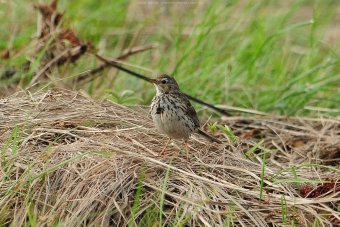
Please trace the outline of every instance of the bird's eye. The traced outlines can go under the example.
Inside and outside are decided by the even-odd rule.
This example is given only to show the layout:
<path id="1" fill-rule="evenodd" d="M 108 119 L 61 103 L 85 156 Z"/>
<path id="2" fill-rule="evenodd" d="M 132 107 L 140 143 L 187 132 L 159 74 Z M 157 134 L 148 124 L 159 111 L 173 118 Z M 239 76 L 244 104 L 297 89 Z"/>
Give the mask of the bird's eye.
<path id="1" fill-rule="evenodd" d="M 166 80 L 162 80 L 161 82 L 162 84 L 166 84 Z"/>

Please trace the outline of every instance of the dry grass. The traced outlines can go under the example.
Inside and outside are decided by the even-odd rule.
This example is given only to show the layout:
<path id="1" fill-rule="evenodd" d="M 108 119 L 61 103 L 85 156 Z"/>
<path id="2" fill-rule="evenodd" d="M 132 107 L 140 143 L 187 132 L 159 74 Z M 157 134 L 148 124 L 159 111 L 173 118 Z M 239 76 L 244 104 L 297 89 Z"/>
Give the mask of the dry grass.
<path id="1" fill-rule="evenodd" d="M 27 91 L 20 92 L 0 101 L 0 142 L 2 149 L 0 168 L 0 225 L 23 226 L 27 225 L 46 226 L 137 226 L 229 226 L 276 226 L 289 225 L 304 226 L 314 224 L 328 226 L 340 219 L 339 215 L 335 210 L 339 203 L 339 190 L 334 185 L 334 190 L 313 198 L 303 198 L 299 190 L 307 185 L 316 186 L 311 180 L 318 180 L 339 178 L 339 161 L 336 157 L 339 144 L 339 120 L 333 119 L 313 121 L 304 119 L 276 119 L 271 117 L 253 118 L 236 117 L 227 119 L 224 123 L 229 124 L 240 138 L 236 144 L 230 145 L 226 136 L 218 131 L 217 136 L 226 142 L 222 145 L 212 144 L 199 137 L 194 135 L 189 143 L 191 148 L 192 162 L 187 164 L 182 143 L 176 142 L 169 147 L 165 156 L 161 158 L 154 157 L 163 147 L 167 139 L 155 130 L 146 110 L 140 107 L 133 109 L 111 103 L 96 103 L 86 99 L 77 93 L 64 90 L 54 91 L 42 91 L 32 94 Z M 331 157 L 319 152 L 327 150 L 333 152 Z M 312 165 L 313 163 L 324 164 L 325 158 L 330 166 Z M 255 145 L 259 145 L 253 152 L 249 152 Z M 138 183 L 142 186 L 138 192 Z"/>

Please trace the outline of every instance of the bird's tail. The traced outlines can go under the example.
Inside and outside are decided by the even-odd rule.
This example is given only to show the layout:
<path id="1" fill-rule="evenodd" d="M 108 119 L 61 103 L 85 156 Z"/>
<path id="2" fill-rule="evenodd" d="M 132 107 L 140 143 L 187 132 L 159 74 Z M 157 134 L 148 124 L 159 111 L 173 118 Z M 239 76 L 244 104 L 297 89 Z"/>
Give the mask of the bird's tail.
<path id="1" fill-rule="evenodd" d="M 214 136 L 210 135 L 202 130 L 200 129 L 198 129 L 198 133 L 212 141 L 217 143 L 221 144 L 222 142 L 216 138 Z"/>

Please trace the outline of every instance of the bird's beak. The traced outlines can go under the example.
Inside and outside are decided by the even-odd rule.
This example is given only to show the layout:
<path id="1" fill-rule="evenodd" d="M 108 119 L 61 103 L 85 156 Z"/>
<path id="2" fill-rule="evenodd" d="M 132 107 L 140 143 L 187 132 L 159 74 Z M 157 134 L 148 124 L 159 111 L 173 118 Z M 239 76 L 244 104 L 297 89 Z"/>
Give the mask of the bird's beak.
<path id="1" fill-rule="evenodd" d="M 156 80 L 154 79 L 148 79 L 148 81 L 155 84 L 156 82 Z"/>

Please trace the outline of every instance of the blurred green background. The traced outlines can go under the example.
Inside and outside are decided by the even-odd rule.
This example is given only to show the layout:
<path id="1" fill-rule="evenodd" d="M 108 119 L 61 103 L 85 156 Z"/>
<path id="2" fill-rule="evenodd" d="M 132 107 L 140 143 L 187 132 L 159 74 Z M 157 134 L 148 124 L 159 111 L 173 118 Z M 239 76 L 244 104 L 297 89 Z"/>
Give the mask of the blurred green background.
<path id="1" fill-rule="evenodd" d="M 129 57 L 123 66 L 151 78 L 166 73 L 175 77 L 184 92 L 210 103 L 239 107 L 286 115 L 301 115 L 318 116 L 319 114 L 336 116 L 339 112 L 339 86 L 340 82 L 339 45 L 340 30 L 338 1 L 317 0 L 313 1 L 274 0 L 212 1 L 204 0 L 192 1 L 189 5 L 179 1 L 137 1 L 118 0 L 114 1 L 86 0 L 71 1 L 59 0 L 58 11 L 65 12 L 64 23 L 75 31 L 79 38 L 92 43 L 97 53 L 109 59 L 119 56 L 130 44 L 136 32 L 141 29 L 134 46 L 158 43 L 159 47 Z M 10 60 L 0 60 L 0 66 L 3 70 L 22 65 L 31 54 L 31 42 L 36 33 L 37 13 L 32 6 L 33 1 L 15 0 L 1 0 L 0 5 L 0 51 L 9 47 L 11 55 Z M 82 90 L 98 100 L 107 96 L 109 90 L 118 102 L 125 104 L 139 104 L 148 105 L 156 91 L 152 85 L 112 68 L 101 72 L 101 76 L 84 84 L 77 84 L 68 89 Z M 77 62 L 54 70 L 54 77 L 63 79 L 66 85 L 69 79 L 102 64 L 91 55 L 84 55 Z M 0 89 L 13 85 L 14 79 L 0 79 Z M 28 86 L 22 80 L 15 88 L 24 88 Z M 199 105 L 194 104 L 198 110 L 202 110 Z"/>

